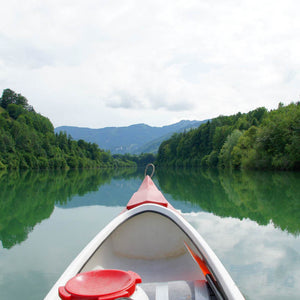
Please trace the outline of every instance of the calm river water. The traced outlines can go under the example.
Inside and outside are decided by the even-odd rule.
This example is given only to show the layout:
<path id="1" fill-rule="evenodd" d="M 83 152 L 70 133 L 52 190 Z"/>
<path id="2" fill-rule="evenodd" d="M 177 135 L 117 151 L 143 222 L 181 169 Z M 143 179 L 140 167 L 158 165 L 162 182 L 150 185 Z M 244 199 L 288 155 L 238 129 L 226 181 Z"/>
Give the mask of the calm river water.
<path id="1" fill-rule="evenodd" d="M 247 299 L 299 299 L 300 291 L 300 173 L 244 173 L 240 172 L 228 173 L 205 172 L 194 170 L 185 171 L 157 170 L 153 179 L 159 188 L 174 207 L 182 211 L 185 217 L 199 232 L 206 240 L 225 266 Z M 97 170 L 60 172 L 22 172 L 0 173 L 0 299 L 16 299 L 29 300 L 42 299 L 63 271 L 86 244 L 111 220 L 121 212 L 133 193 L 137 190 L 143 179 L 143 171 L 126 169 L 117 171 L 101 171 Z"/>

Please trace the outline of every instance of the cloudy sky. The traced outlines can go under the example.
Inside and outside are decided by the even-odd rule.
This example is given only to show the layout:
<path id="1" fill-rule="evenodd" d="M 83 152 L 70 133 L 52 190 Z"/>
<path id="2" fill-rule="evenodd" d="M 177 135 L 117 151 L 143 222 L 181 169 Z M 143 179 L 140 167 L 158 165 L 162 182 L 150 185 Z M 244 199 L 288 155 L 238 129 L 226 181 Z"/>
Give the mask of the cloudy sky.
<path id="1" fill-rule="evenodd" d="M 1 13 L 0 22 L 0 93 L 7 87 L 25 96 L 38 112 L 48 117 L 55 126 L 68 125 L 97 128 L 109 126 L 125 126 L 137 123 L 144 123 L 154 126 L 170 124 L 183 119 L 193 119 L 202 120 L 218 116 L 244 112 L 263 106 L 269 109 L 276 108 L 280 101 L 286 104 L 299 100 L 300 94 L 300 2 L 296 0 L 98 0 L 0 0 Z"/>

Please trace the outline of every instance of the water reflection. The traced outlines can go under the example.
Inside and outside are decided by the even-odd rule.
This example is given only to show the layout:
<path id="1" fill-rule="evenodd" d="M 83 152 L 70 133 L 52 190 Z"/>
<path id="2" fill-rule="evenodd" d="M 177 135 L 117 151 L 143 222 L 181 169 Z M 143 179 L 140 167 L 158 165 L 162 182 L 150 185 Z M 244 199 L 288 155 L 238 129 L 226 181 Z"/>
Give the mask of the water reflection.
<path id="1" fill-rule="evenodd" d="M 252 172 L 218 173 L 214 171 L 204 172 L 199 170 L 179 171 L 158 169 L 154 178 L 155 182 L 175 208 L 180 209 L 184 212 L 184 216 L 204 238 L 217 254 L 247 299 L 298 299 L 300 292 L 300 253 L 299 223 L 300 217 L 300 174 L 294 173 Z M 133 193 L 139 186 L 143 178 L 144 170 L 125 169 L 117 171 L 109 170 L 104 171 L 96 170 L 64 172 L 22 172 L 0 173 L 0 240 L 4 249 L 0 248 L 0 289 L 5 299 L 18 299 L 22 294 L 24 299 L 42 299 L 69 263 L 87 243 L 112 219 L 120 213 Z M 22 244 L 17 247 L 12 247 L 17 244 Z"/>
<path id="2" fill-rule="evenodd" d="M 24 171 L 26 172 L 17 172 L 0 173 L 0 238 L 3 247 L 8 249 L 21 242 L 27 239 L 28 233 L 32 231 L 35 225 L 50 217 L 54 209 L 55 204 L 60 205 L 65 205 L 71 201 L 73 197 L 77 195 L 82 196 L 93 191 L 97 191 L 101 186 L 110 182 L 112 178 L 130 178 L 136 174 L 136 169 L 121 169 L 117 171 L 111 170 L 66 171 L 38 172 Z"/>
<path id="3" fill-rule="evenodd" d="M 249 218 L 261 225 L 266 225 L 273 221 L 275 226 L 299 236 L 300 226 L 300 174 L 296 173 L 247 172 L 219 173 L 214 171 L 204 172 L 197 170 L 158 170 L 154 179 L 168 199 L 176 207 L 186 212 L 197 211 L 206 211 L 222 217 L 231 217 L 239 219 Z M 127 169 L 119 170 L 104 170 L 40 172 L 20 172 L 0 173 L 0 238 L 3 247 L 8 249 L 27 239 L 28 233 L 32 231 L 36 224 L 50 217 L 55 205 L 66 208 L 94 205 L 115 206 L 124 206 L 132 194 L 138 187 L 143 178 L 143 170 Z"/>
<path id="4" fill-rule="evenodd" d="M 231 217 L 241 219 L 248 218 L 256 222 L 261 225 L 266 225 L 271 222 L 277 227 L 295 235 L 299 235 L 300 229 L 300 173 L 276 172 L 224 172 L 210 171 L 204 172 L 200 170 L 167 170 L 169 171 L 160 170 L 157 174 L 159 183 L 163 192 L 171 194 L 174 199 L 180 201 L 188 201 L 199 207 L 203 210 L 222 217 Z"/>
<path id="5" fill-rule="evenodd" d="M 241 290 L 246 299 L 262 299 L 266 300 L 270 299 L 299 299 L 300 289 L 299 278 L 300 280 L 300 254 L 299 256 L 300 239 L 277 228 L 274 228 L 273 224 L 269 224 L 265 226 L 260 226 L 255 222 L 248 219 L 241 220 L 229 217 L 221 217 L 205 212 L 189 213 L 184 214 L 185 219 L 200 233 L 212 248 L 225 266 Z"/>

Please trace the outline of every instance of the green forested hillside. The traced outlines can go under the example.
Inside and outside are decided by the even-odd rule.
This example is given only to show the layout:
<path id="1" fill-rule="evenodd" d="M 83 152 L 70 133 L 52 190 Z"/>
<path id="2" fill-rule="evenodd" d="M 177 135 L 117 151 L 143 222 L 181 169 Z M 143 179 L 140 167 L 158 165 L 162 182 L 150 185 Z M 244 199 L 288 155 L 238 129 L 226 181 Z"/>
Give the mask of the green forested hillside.
<path id="1" fill-rule="evenodd" d="M 157 164 L 161 165 L 182 167 L 189 166 L 219 167 L 228 168 L 257 169 L 300 170 L 300 107 L 299 103 L 292 103 L 286 106 L 280 103 L 277 110 L 268 111 L 264 108 L 259 108 L 246 114 L 239 113 L 231 116 L 220 116 L 202 125 L 198 128 L 185 133 L 177 134 L 173 135 L 172 138 L 162 143 L 159 149 L 157 160 Z"/>
<path id="2" fill-rule="evenodd" d="M 135 163 L 113 158 L 109 152 L 99 149 L 98 145 L 81 140 L 77 141 L 72 140 L 72 137 L 62 132 L 55 134 L 53 126 L 49 119 L 35 112 L 33 108 L 28 103 L 27 99 L 23 96 L 9 89 L 5 89 L 0 100 L 0 169 L 67 169 L 123 166 L 135 165 Z"/>

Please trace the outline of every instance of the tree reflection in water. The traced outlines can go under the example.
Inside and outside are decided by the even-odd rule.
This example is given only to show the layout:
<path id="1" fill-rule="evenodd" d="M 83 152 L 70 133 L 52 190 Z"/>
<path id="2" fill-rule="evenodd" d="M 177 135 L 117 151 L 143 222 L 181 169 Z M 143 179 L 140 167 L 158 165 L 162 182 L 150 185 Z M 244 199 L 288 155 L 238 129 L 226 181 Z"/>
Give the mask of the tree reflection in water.
<path id="1" fill-rule="evenodd" d="M 273 222 L 275 226 L 294 235 L 299 235 L 300 229 L 300 196 L 299 173 L 281 172 L 230 172 L 202 171 L 197 169 L 181 170 L 169 170 L 158 169 L 154 178 L 162 192 L 170 195 L 175 207 L 198 211 L 203 210 L 222 217 L 231 217 L 241 219 L 248 218 L 263 226 Z M 129 169 L 121 169 L 117 170 L 108 169 L 104 170 L 90 170 L 38 172 L 33 171 L 0 173 L 0 238 L 3 247 L 8 249 L 27 239 L 28 233 L 32 231 L 36 224 L 50 217 L 56 205 L 66 205 L 76 195 L 82 196 L 90 192 L 96 192 L 104 185 L 109 185 L 112 179 L 119 180 L 143 179 L 143 170 Z M 119 202 L 115 200 L 110 202 L 112 206 Z M 82 201 L 82 206 L 86 205 Z"/>
<path id="2" fill-rule="evenodd" d="M 300 174 L 296 172 L 227 172 L 192 170 L 160 170 L 157 174 L 160 187 L 164 193 L 168 193 L 176 200 L 189 202 L 194 204 L 196 211 L 198 207 L 205 211 L 209 212 L 222 217 L 231 217 L 241 219 L 248 218 L 256 222 L 261 225 L 266 225 L 272 222 L 277 227 L 295 235 L 299 235 L 300 229 Z"/>

